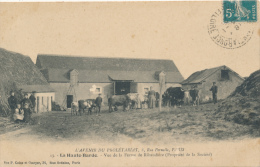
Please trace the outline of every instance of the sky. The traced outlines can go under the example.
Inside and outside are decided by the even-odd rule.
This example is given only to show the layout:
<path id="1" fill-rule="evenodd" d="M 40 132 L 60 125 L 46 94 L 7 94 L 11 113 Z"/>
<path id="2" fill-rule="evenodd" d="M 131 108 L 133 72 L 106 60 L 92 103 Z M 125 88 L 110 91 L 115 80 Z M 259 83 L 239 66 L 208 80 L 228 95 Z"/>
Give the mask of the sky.
<path id="1" fill-rule="evenodd" d="M 219 46 L 212 41 L 208 32 L 208 27 L 212 14 L 222 7 L 222 2 L 175 2 L 103 2 L 53 3 L 0 3 L 0 47 L 29 56 L 35 62 L 38 54 L 53 54 L 83 56 L 100 57 L 146 58 L 155 59 L 171 59 L 175 63 L 182 75 L 186 78 L 191 74 L 196 71 L 219 66 L 226 65 L 244 77 L 259 69 L 260 65 L 260 44 L 259 39 L 260 35 L 259 22 L 255 23 L 246 23 L 247 27 L 251 28 L 254 32 L 251 38 L 244 46 L 234 49 L 226 49 Z"/>

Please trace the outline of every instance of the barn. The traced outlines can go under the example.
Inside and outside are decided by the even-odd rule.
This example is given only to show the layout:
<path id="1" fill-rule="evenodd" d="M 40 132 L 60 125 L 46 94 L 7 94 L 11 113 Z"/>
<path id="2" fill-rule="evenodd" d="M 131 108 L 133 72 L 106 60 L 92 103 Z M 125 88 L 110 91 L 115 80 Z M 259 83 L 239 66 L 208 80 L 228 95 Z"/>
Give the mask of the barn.
<path id="1" fill-rule="evenodd" d="M 213 92 L 209 91 L 214 81 L 218 87 L 218 99 L 224 99 L 228 97 L 236 88 L 238 86 L 242 84 L 244 80 L 241 76 L 227 66 L 223 65 L 218 67 L 202 70 L 203 71 L 198 71 L 194 73 L 181 83 L 184 90 L 191 89 L 194 85 L 198 86 L 198 88 L 200 91 L 200 100 L 203 102 L 211 101 L 212 99 L 212 93 Z"/>
<path id="2" fill-rule="evenodd" d="M 55 99 L 58 104 L 70 108 L 71 102 L 73 101 L 85 99 L 94 99 L 101 93 L 105 105 L 107 103 L 107 99 L 112 95 L 121 95 L 129 93 L 139 93 L 143 95 L 147 94 L 152 85 L 155 91 L 159 92 L 159 74 L 163 72 L 166 74 L 165 81 L 165 87 L 181 87 L 181 82 L 183 81 L 183 77 L 172 60 L 144 59 L 116 58 L 79 57 L 73 56 L 53 55 L 39 54 L 37 57 L 36 65 L 41 71 L 51 86 L 56 92 Z M 72 88 L 69 86 L 74 82 L 78 83 Z"/>

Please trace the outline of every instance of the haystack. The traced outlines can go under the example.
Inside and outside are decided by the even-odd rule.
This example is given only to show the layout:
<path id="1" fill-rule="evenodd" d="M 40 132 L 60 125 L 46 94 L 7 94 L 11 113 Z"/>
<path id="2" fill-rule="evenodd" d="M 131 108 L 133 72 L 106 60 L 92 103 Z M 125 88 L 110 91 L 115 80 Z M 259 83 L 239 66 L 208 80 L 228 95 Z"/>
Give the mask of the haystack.
<path id="1" fill-rule="evenodd" d="M 30 57 L 17 53 L 13 52 L 0 48 L 0 102 L 0 113 L 1 115 L 5 115 L 10 112 L 9 106 L 7 100 L 10 94 L 10 90 L 16 92 L 16 97 L 17 95 L 18 100 L 21 100 L 21 93 L 19 89 L 17 88 L 21 85 L 46 85 L 48 84 L 45 78 L 34 64 L 30 58 Z"/>
<path id="2" fill-rule="evenodd" d="M 235 123 L 247 125 L 252 126 L 252 130 L 253 130 L 255 129 L 256 135 L 260 136 L 260 81 L 260 70 L 258 70 L 250 75 L 240 86 L 238 86 L 231 96 L 226 99 L 222 102 L 220 104 L 217 112 L 215 113 L 219 116 L 228 121 L 234 121 Z M 252 132 L 249 133 L 253 133 L 253 131 Z"/>

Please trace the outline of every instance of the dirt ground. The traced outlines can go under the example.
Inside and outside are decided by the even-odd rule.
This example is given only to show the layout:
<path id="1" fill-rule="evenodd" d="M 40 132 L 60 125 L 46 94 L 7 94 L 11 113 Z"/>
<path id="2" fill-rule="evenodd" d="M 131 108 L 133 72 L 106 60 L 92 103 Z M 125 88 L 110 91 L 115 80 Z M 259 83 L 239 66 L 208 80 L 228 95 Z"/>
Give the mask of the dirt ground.
<path id="1" fill-rule="evenodd" d="M 34 114 L 31 124 L 17 124 L 10 122 L 8 118 L 1 118 L 0 131 L 0 136 L 4 136 L 4 139 L 9 140 L 32 136 L 37 140 L 47 140 L 62 141 L 71 140 L 75 141 L 84 139 L 95 142 L 102 141 L 112 143 L 119 142 L 126 139 L 131 139 L 143 143 L 157 143 L 166 144 L 170 142 L 185 142 L 194 141 L 201 142 L 208 141 L 229 140 L 259 137 L 259 130 L 253 128 L 249 125 L 238 124 L 231 121 L 227 121 L 218 116 L 217 111 L 219 105 L 210 104 L 206 104 L 198 106 L 183 106 L 180 108 L 163 108 L 160 113 L 157 108 L 152 110 L 146 109 L 132 110 L 125 112 L 120 108 L 117 112 L 107 113 L 108 109 L 104 107 L 100 117 L 95 114 L 78 116 L 72 115 L 68 112 L 53 112 L 37 114 Z"/>

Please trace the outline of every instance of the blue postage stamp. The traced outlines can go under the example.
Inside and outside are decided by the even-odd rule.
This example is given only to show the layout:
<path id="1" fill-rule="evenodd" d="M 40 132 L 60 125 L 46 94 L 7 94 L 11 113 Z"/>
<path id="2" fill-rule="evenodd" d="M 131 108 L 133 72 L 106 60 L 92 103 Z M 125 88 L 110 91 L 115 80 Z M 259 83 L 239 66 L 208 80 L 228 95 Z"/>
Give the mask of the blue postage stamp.
<path id="1" fill-rule="evenodd" d="M 224 22 L 256 22 L 257 20 L 257 0 L 224 0 L 223 2 L 223 6 Z"/>

